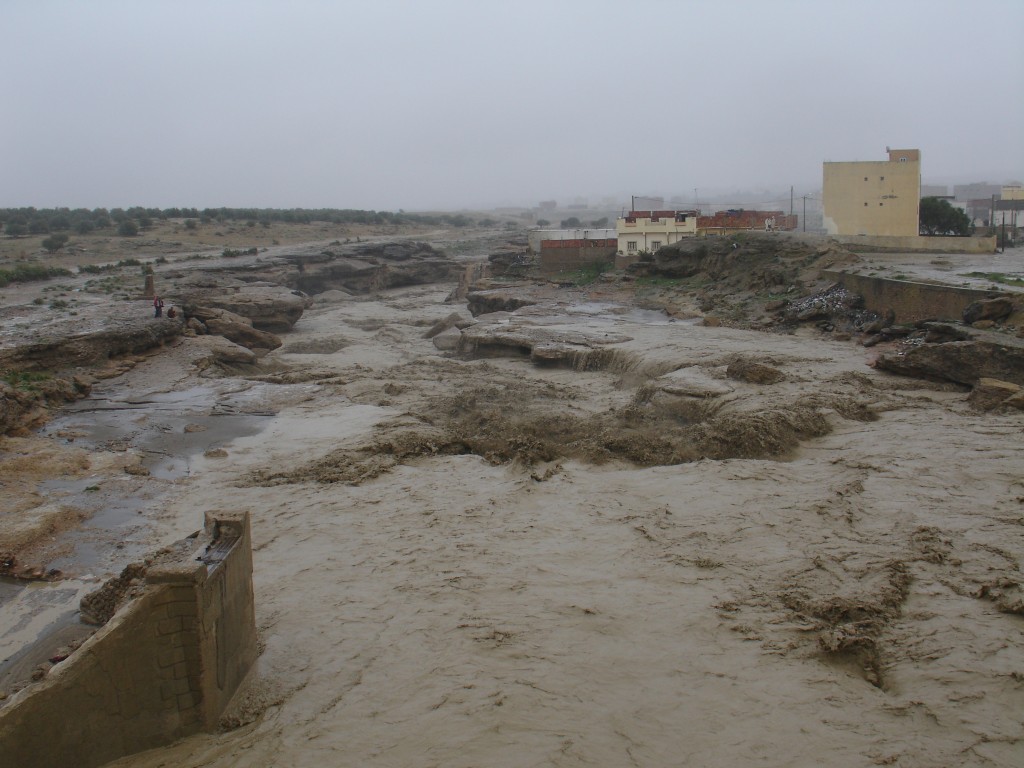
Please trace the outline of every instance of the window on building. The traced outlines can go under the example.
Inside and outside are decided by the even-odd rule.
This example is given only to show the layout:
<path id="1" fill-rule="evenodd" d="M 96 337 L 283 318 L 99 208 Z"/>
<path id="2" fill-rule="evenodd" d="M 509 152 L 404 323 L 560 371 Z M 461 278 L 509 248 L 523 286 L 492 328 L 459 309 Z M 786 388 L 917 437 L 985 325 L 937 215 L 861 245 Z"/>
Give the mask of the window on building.
<path id="1" fill-rule="evenodd" d="M 899 162 L 903 163 L 907 162 L 907 158 L 905 157 L 900 157 L 899 160 Z"/>
<path id="2" fill-rule="evenodd" d="M 864 181 L 868 181 L 869 180 L 868 177 L 864 177 Z"/>
<path id="3" fill-rule="evenodd" d="M 867 207 L 868 205 L 868 204 L 866 201 L 864 204 L 864 207 Z"/>
<path id="4" fill-rule="evenodd" d="M 637 241 L 627 241 L 627 252 L 637 252 Z"/>
<path id="5" fill-rule="evenodd" d="M 880 181 L 884 181 L 886 177 L 882 176 L 880 177 Z"/>
<path id="6" fill-rule="evenodd" d="M 651 244 L 651 249 L 652 253 L 657 251 L 661 246 L 661 241 L 652 241 Z"/>

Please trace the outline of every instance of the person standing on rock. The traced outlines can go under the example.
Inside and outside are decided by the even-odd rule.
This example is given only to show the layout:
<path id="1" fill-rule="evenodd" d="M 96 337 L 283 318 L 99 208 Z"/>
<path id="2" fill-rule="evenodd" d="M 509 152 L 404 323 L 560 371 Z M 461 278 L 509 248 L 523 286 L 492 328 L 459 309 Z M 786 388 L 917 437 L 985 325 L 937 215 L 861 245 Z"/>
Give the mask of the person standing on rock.
<path id="1" fill-rule="evenodd" d="M 162 316 L 164 304 L 164 301 L 158 296 L 154 296 L 154 300 L 153 304 L 154 308 L 154 317 L 158 318 Z"/>

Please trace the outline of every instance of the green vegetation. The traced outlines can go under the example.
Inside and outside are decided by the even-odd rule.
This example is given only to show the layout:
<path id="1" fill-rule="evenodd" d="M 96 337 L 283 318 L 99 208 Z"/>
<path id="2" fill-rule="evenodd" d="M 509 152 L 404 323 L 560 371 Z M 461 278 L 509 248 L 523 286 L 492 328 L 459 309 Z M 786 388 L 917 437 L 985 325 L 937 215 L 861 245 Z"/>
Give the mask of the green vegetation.
<path id="1" fill-rule="evenodd" d="M 55 231 L 73 231 L 82 234 L 114 230 L 123 236 L 131 236 L 159 221 L 182 219 L 187 230 L 195 230 L 199 224 L 239 222 L 251 227 L 255 222 L 268 229 L 273 223 L 300 224 L 320 223 L 342 225 L 360 224 L 371 225 L 398 225 L 417 224 L 435 226 L 467 227 L 476 224 L 474 220 L 463 214 L 427 214 L 349 209 L 269 209 L 247 208 L 173 208 L 161 209 L 136 206 L 125 209 L 119 208 L 71 209 L 67 208 L 39 209 L 32 207 L 0 209 L 0 224 L 9 237 L 20 237 L 30 234 L 48 234 Z"/>
<path id="2" fill-rule="evenodd" d="M 256 255 L 259 250 L 255 247 L 251 247 L 251 248 L 244 250 L 225 248 L 222 253 L 222 257 L 237 257 L 243 255 Z"/>
<path id="3" fill-rule="evenodd" d="M 568 274 L 568 279 L 577 286 L 583 286 L 591 284 L 597 280 L 603 274 L 613 269 L 614 266 L 612 262 L 596 262 L 585 266 Z"/>
<path id="4" fill-rule="evenodd" d="M 0 287 L 4 287 L 12 283 L 21 282 L 42 281 L 54 277 L 71 275 L 70 270 L 33 264 L 19 264 L 10 269 L 0 269 Z"/>
<path id="5" fill-rule="evenodd" d="M 681 278 L 675 278 L 659 276 L 644 276 L 636 279 L 635 284 L 639 287 L 679 287 L 687 284 L 687 279 Z"/>
<path id="6" fill-rule="evenodd" d="M 966 236 L 972 234 L 973 228 L 970 219 L 965 212 L 952 206 L 948 200 L 932 197 L 921 198 L 919 213 L 919 233 L 925 235 L 943 235 Z"/>
<path id="7" fill-rule="evenodd" d="M 1001 273 L 997 273 L 973 271 L 968 273 L 960 273 L 964 276 L 984 279 L 994 283 L 1019 287 L 1024 287 L 1024 278 L 1014 277 Z"/>
<path id="8" fill-rule="evenodd" d="M 45 249 L 50 253 L 53 253 L 63 248 L 69 239 L 69 235 L 61 233 L 62 234 L 54 234 L 42 240 L 41 245 Z"/>
<path id="9" fill-rule="evenodd" d="M 16 371 L 8 370 L 0 373 L 0 378 L 13 388 L 23 391 L 31 392 L 35 392 L 39 391 L 39 384 L 49 379 L 50 375 L 45 373 L 24 371 Z"/>

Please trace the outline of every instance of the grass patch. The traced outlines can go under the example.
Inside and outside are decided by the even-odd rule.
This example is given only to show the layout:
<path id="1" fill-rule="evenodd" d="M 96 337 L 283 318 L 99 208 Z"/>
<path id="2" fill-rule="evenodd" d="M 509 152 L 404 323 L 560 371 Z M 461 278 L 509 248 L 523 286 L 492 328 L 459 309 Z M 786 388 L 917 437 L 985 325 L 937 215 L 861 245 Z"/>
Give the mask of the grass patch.
<path id="1" fill-rule="evenodd" d="M 577 270 L 571 272 L 566 275 L 567 279 L 577 286 L 583 286 L 591 284 L 598 280 L 603 273 L 613 270 L 614 266 L 612 262 L 596 262 L 584 266 Z"/>
<path id="2" fill-rule="evenodd" d="M 636 279 L 634 284 L 640 287 L 675 287 L 683 285 L 687 283 L 688 278 L 676 278 L 656 276 L 644 276 Z"/>
<path id="3" fill-rule="evenodd" d="M 49 267 L 33 264 L 21 264 L 9 269 L 0 269 L 0 287 L 5 287 L 11 283 L 22 282 L 40 281 L 60 276 L 69 276 L 73 273 L 63 268 Z"/>
<path id="4" fill-rule="evenodd" d="M 38 392 L 40 383 L 48 380 L 51 376 L 45 373 L 24 371 L 4 371 L 0 376 L 1 379 L 15 389 L 28 392 Z"/>
<path id="5" fill-rule="evenodd" d="M 1019 287 L 1024 287 L 1024 279 L 1017 277 L 1009 276 L 1003 273 L 998 273 L 974 271 L 967 273 L 960 273 L 964 276 L 984 279 L 994 283 Z"/>

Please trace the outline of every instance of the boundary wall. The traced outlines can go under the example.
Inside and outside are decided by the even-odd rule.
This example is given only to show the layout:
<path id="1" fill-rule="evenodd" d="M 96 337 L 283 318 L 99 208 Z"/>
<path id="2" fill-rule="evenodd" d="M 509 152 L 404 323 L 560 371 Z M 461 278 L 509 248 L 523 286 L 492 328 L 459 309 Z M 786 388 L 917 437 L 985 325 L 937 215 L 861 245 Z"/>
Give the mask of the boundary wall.
<path id="1" fill-rule="evenodd" d="M 52 669 L 42 682 L 24 689 L 0 709 L 0 751 L 6 764 L 50 768 L 93 768 L 132 753 L 164 745 L 189 734 L 217 728 L 221 714 L 255 662 L 258 653 L 253 598 L 250 520 L 248 514 L 207 516 L 204 533 L 185 559 L 149 567 L 144 593 L 126 604 L 73 654 Z"/>
<path id="2" fill-rule="evenodd" d="M 561 244 L 554 246 L 549 246 L 548 241 L 542 242 L 539 258 L 539 268 L 542 274 L 551 274 L 576 270 L 593 264 L 612 263 L 615 259 L 617 249 L 615 240 L 607 241 L 562 241 L 562 243 L 576 243 L 572 246 Z"/>
<path id="3" fill-rule="evenodd" d="M 828 235 L 845 247 L 856 252 L 911 252 L 934 253 L 996 253 L 996 236 L 949 237 L 933 236 L 908 236 L 904 237 L 859 235 Z"/>
<path id="4" fill-rule="evenodd" d="M 897 323 L 909 323 L 925 320 L 962 320 L 964 310 L 972 303 L 1004 295 L 999 292 L 898 280 L 825 270 L 821 273 L 824 278 L 843 285 L 849 292 L 863 296 L 865 309 L 882 315 L 892 308 Z"/>

